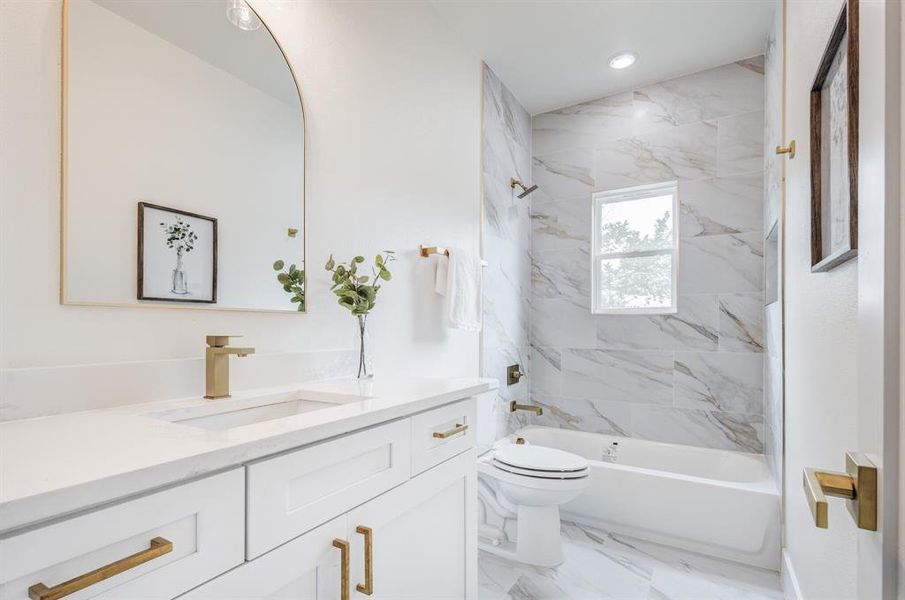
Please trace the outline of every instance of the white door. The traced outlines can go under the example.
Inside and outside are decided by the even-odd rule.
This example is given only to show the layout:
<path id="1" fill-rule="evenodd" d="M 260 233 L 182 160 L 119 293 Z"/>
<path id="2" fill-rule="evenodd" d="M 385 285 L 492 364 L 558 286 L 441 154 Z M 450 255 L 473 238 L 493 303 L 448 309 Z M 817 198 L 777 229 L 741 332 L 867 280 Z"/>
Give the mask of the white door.
<path id="1" fill-rule="evenodd" d="M 196 600 L 206 599 L 213 600 L 341 600 L 341 566 L 342 550 L 333 544 L 335 540 L 345 541 L 347 528 L 345 515 L 326 523 L 307 533 L 227 573 L 188 593 L 181 598 Z"/>
<path id="2" fill-rule="evenodd" d="M 784 286 L 785 318 L 785 417 L 784 580 L 789 596 L 808 598 L 892 598 L 896 596 L 898 462 L 899 260 L 898 194 L 899 190 L 899 2 L 880 0 L 860 0 L 859 36 L 860 76 L 858 202 L 858 257 L 825 273 L 810 272 L 810 88 L 843 0 L 786 0 L 785 45 L 786 56 L 785 103 L 786 140 L 796 139 L 799 154 L 786 162 Z M 864 452 L 879 469 L 880 490 L 877 532 L 857 528 L 842 499 L 829 498 L 828 529 L 817 528 L 802 485 L 803 468 L 844 471 L 846 451 Z"/>
<path id="3" fill-rule="evenodd" d="M 421 474 L 404 484 L 348 513 L 348 538 L 352 543 L 352 566 L 351 589 L 353 598 L 381 600 L 459 600 L 476 597 L 476 516 L 474 512 L 476 478 L 474 471 L 476 458 L 474 451 L 468 451 Z M 370 583 L 367 576 L 365 561 L 365 534 L 359 532 L 358 527 L 371 529 L 373 563 Z"/>

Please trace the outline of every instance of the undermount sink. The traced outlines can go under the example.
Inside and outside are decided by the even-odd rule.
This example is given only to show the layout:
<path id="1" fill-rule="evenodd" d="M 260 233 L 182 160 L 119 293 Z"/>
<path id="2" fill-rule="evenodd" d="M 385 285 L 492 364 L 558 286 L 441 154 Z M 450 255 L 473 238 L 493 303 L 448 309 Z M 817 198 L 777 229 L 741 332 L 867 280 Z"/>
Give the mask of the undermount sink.
<path id="1" fill-rule="evenodd" d="M 209 430 L 224 430 L 278 419 L 369 399 L 364 396 L 314 391 L 299 391 L 292 393 L 286 393 L 246 398 L 229 398 L 218 400 L 209 400 L 200 405 L 176 408 L 150 413 L 146 416 Z"/>

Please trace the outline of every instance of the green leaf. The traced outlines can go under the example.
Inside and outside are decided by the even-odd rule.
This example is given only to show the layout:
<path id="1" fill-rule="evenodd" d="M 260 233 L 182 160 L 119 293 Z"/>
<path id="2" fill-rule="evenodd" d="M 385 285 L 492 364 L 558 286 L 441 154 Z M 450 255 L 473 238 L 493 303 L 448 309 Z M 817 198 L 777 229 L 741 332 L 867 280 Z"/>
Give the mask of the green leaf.
<path id="1" fill-rule="evenodd" d="M 367 282 L 369 279 L 370 278 L 366 275 L 365 275 L 358 277 L 358 282 L 361 283 L 367 283 Z"/>
<path id="2" fill-rule="evenodd" d="M 277 275 L 277 279 L 280 283 L 284 284 L 288 284 L 292 282 L 288 274 L 284 273 L 280 273 Z"/>
<path id="3" fill-rule="evenodd" d="M 333 258 L 333 255 L 331 254 L 325 266 L 325 270 L 331 271 L 333 270 L 335 266 L 335 262 Z"/>
<path id="4" fill-rule="evenodd" d="M 384 263 L 384 260 L 382 256 L 378 254 L 375 258 L 375 265 L 379 267 L 382 267 Z"/>
<path id="5" fill-rule="evenodd" d="M 365 260 L 363 256 L 357 256 L 353 258 L 353 263 L 363 263 Z"/>
<path id="6" fill-rule="evenodd" d="M 386 269 L 382 269 L 379 274 L 379 277 L 385 281 L 390 281 L 392 277 L 391 273 L 387 270 Z"/>
<path id="7" fill-rule="evenodd" d="M 283 285 L 283 290 L 288 293 L 291 293 L 293 290 L 291 285 L 287 284 Z"/>
<path id="8" fill-rule="evenodd" d="M 290 275 L 294 275 L 299 272 L 295 264 L 291 264 L 289 268 L 289 273 Z"/>
<path id="9" fill-rule="evenodd" d="M 284 265 L 284 261 L 280 260 L 278 260 L 273 263 L 273 268 L 275 271 L 279 271 L 283 269 Z"/>

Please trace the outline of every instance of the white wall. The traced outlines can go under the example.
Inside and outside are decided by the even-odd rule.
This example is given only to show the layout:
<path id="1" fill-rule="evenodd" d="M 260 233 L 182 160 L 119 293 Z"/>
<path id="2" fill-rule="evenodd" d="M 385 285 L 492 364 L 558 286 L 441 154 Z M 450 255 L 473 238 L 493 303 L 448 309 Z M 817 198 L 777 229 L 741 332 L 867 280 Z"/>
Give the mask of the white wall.
<path id="1" fill-rule="evenodd" d="M 290 105 L 126 19 L 90 1 L 71 2 L 69 10 L 67 116 L 67 300 L 136 304 L 136 203 L 142 201 L 210 216 L 218 219 L 218 306 L 292 310 L 296 309 L 278 282 L 270 265 L 277 259 L 298 264 L 303 256 L 303 238 L 287 236 L 289 226 L 303 231 L 304 129 L 298 98 Z M 145 240 L 145 256 L 159 256 L 166 276 L 175 262 L 175 251 L 153 245 L 154 238 Z M 269 60 L 283 63 L 283 78 L 293 78 L 274 42 Z M 190 286 L 201 286 L 203 279 L 198 268 L 187 270 Z M 201 262 L 205 247 L 199 243 L 186 260 Z M 263 28 L 252 35 L 269 36 Z M 156 221 L 150 227 L 160 234 Z"/>
<path id="2" fill-rule="evenodd" d="M 0 186 L 0 366 L 3 370 L 0 405 L 20 407 L 7 415 L 29 415 L 29 403 L 49 400 L 29 395 L 29 385 L 17 386 L 12 395 L 7 378 L 47 380 L 46 367 L 56 374 L 82 372 L 57 366 L 144 361 L 166 373 L 179 371 L 187 358 L 198 384 L 191 392 L 201 393 L 203 377 L 200 362 L 205 333 L 242 333 L 259 354 L 234 364 L 250 364 L 278 354 L 352 347 L 354 323 L 327 291 L 327 279 L 318 268 L 332 251 L 340 258 L 392 248 L 400 252 L 393 279 L 383 290 L 370 321 L 377 373 L 460 376 L 478 374 L 478 335 L 445 329 L 441 302 L 432 291 L 433 268 L 416 256 L 419 242 L 478 248 L 479 227 L 480 61 L 459 48 L 428 4 L 404 2 L 280 3 L 254 2 L 287 52 L 301 82 L 308 119 L 308 261 L 311 266 L 309 315 L 230 313 L 186 310 L 70 307 L 58 304 L 59 267 L 60 1 L 6 0 L 0 6 L 0 70 L 4 74 L 0 107 Z M 93 389 L 75 385 L 61 374 L 59 386 L 69 392 L 48 402 L 56 409 L 85 404 Z M 119 401 L 136 394 L 124 380 Z"/>
<path id="3" fill-rule="evenodd" d="M 810 274 L 809 89 L 842 2 L 837 0 L 830 2 L 787 2 L 786 138 L 798 140 L 798 155 L 786 163 L 785 236 L 785 471 L 786 493 L 784 499 L 786 552 L 805 598 L 856 598 L 857 556 L 856 530 L 843 502 L 829 502 L 829 530 L 815 528 L 800 482 L 804 467 L 842 469 L 844 457 L 838 452 L 840 447 L 857 449 L 858 344 L 857 315 L 858 264 L 855 259 L 827 273 Z M 880 66 L 862 64 L 862 68 L 876 68 Z"/>

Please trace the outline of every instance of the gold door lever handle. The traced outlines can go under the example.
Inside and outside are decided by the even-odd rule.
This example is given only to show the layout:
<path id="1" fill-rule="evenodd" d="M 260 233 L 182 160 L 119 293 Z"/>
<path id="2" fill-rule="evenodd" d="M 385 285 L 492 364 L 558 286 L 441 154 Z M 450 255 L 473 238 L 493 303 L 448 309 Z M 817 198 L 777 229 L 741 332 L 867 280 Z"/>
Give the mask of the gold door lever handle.
<path id="1" fill-rule="evenodd" d="M 816 526 L 820 528 L 828 528 L 828 507 L 827 496 L 846 498 L 849 511 L 859 528 L 874 531 L 877 527 L 877 469 L 863 454 L 850 452 L 846 456 L 846 473 L 806 468 L 803 477 L 804 491 Z"/>

